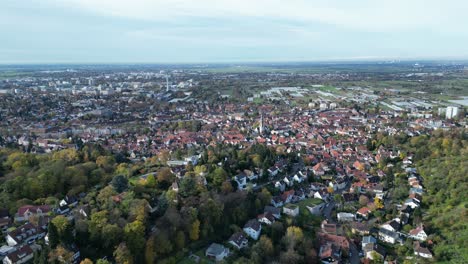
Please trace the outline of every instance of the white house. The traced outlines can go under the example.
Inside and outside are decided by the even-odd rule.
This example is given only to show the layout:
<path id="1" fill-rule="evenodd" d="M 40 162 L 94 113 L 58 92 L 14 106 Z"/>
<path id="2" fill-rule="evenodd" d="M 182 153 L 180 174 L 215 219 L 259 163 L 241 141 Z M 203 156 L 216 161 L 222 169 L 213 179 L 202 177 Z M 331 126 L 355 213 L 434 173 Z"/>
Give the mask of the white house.
<path id="1" fill-rule="evenodd" d="M 431 259 L 433 256 L 429 249 L 428 249 L 424 247 L 420 246 L 419 242 L 415 242 L 414 245 L 414 255 L 429 259 Z"/>
<path id="2" fill-rule="evenodd" d="M 20 247 L 15 251 L 10 253 L 3 259 L 3 264 L 21 264 L 29 262 L 34 257 L 34 253 L 30 246 L 28 245 L 24 245 Z"/>
<path id="3" fill-rule="evenodd" d="M 264 213 L 271 213 L 276 219 L 280 219 L 281 217 L 281 210 L 278 208 L 271 206 L 265 206 L 264 211 Z"/>
<path id="4" fill-rule="evenodd" d="M 255 219 L 251 219 L 253 220 L 249 220 L 245 225 L 243 229 L 245 233 L 253 239 L 257 241 L 259 237 L 262 229 L 261 225 L 259 221 Z"/>
<path id="5" fill-rule="evenodd" d="M 292 217 L 296 217 L 299 213 L 299 206 L 292 204 L 288 204 L 283 207 L 283 213 Z"/>
<path id="6" fill-rule="evenodd" d="M 412 208 L 413 209 L 414 209 L 420 206 L 419 202 L 417 202 L 417 200 L 410 198 L 406 200 L 405 199 L 404 205 L 406 205 Z"/>
<path id="7" fill-rule="evenodd" d="M 370 243 L 374 244 L 377 243 L 376 237 L 375 239 L 373 236 L 364 236 L 361 243 L 362 248 L 366 247 L 367 244 L 372 244 Z"/>
<path id="8" fill-rule="evenodd" d="M 238 233 L 234 233 L 230 238 L 228 242 L 229 243 L 238 249 L 244 248 L 248 246 L 248 240 L 245 235 L 241 232 L 236 232 Z"/>
<path id="9" fill-rule="evenodd" d="M 45 232 L 39 227 L 37 227 L 31 223 L 27 223 L 8 233 L 6 237 L 6 241 L 9 246 L 14 246 L 26 243 L 30 241 L 31 241 L 42 238 L 45 236 Z"/>
<path id="10" fill-rule="evenodd" d="M 243 173 L 236 175 L 234 178 L 234 179 L 237 183 L 238 185 L 238 189 L 240 190 L 244 190 L 246 188 L 247 182 L 247 176 L 244 174 Z"/>
<path id="11" fill-rule="evenodd" d="M 205 255 L 210 258 L 217 260 L 215 261 L 220 261 L 222 260 L 229 255 L 229 249 L 225 247 L 222 245 L 216 243 L 212 243 L 207 249 L 205 252 Z"/>
<path id="12" fill-rule="evenodd" d="M 427 235 L 424 230 L 422 225 L 418 227 L 409 231 L 409 236 L 414 239 L 421 241 L 425 241 L 427 239 Z"/>
<path id="13" fill-rule="evenodd" d="M 325 203 L 321 203 L 321 204 L 311 207 L 312 206 L 306 206 L 306 207 L 309 211 L 311 214 L 316 215 L 321 215 L 321 213 L 325 205 Z"/>
<path id="14" fill-rule="evenodd" d="M 275 222 L 275 218 L 272 213 L 268 212 L 266 212 L 266 213 L 258 215 L 257 220 L 258 218 L 258 221 L 265 224 L 270 225 Z"/>
<path id="15" fill-rule="evenodd" d="M 355 215 L 355 214 L 343 212 L 339 212 L 338 214 L 337 212 L 337 218 L 339 222 L 349 222 L 354 221 L 356 216 Z"/>
<path id="16" fill-rule="evenodd" d="M 394 232 L 396 232 L 400 230 L 400 224 L 399 219 L 394 219 L 392 220 L 387 222 L 380 226 L 381 228 Z"/>
<path id="17" fill-rule="evenodd" d="M 391 244 L 395 244 L 396 242 L 400 240 L 399 237 L 399 235 L 395 232 L 385 229 L 380 228 L 378 233 L 379 235 L 379 239 L 383 241 Z"/>

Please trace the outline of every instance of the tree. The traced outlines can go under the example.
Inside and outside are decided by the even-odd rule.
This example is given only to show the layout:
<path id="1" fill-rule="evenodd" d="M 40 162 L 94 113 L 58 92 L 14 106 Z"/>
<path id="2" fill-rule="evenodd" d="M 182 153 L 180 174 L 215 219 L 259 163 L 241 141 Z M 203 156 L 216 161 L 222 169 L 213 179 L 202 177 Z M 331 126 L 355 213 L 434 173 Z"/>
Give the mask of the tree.
<path id="1" fill-rule="evenodd" d="M 114 247 L 121 240 L 122 234 L 122 229 L 115 224 L 106 224 L 102 229 L 102 235 L 101 235 L 103 243 L 104 248 L 105 248 L 109 249 Z"/>
<path id="2" fill-rule="evenodd" d="M 173 245 L 169 237 L 169 236 L 168 232 L 164 231 L 163 231 L 156 234 L 157 235 L 150 237 L 155 240 L 155 245 L 157 245 L 156 250 L 157 256 L 164 256 L 169 254 L 173 249 Z"/>
<path id="3" fill-rule="evenodd" d="M 133 264 L 134 262 L 132 254 L 125 243 L 120 243 L 119 245 L 114 252 L 113 256 L 114 256 L 116 263 L 121 264 Z"/>
<path id="4" fill-rule="evenodd" d="M 73 253 L 66 249 L 61 246 L 58 246 L 57 248 L 49 252 L 49 262 L 53 263 L 57 261 L 60 263 L 71 263 L 73 258 Z"/>
<path id="5" fill-rule="evenodd" d="M 303 232 L 301 228 L 295 226 L 291 226 L 287 228 L 287 229 L 285 237 L 285 242 L 288 248 L 290 249 L 294 249 L 294 247 L 298 244 L 303 241 Z"/>
<path id="6" fill-rule="evenodd" d="M 174 181 L 175 177 L 170 168 L 166 167 L 164 167 L 159 170 L 157 174 L 157 179 L 159 184 L 162 185 L 162 188 L 166 188 Z"/>
<path id="7" fill-rule="evenodd" d="M 91 218 L 89 222 L 88 228 L 90 235 L 91 240 L 98 242 L 100 240 L 101 236 L 101 232 L 103 228 L 108 222 L 108 212 L 106 211 L 99 211 L 101 212 L 96 212 L 92 214 L 91 213 Z"/>
<path id="8" fill-rule="evenodd" d="M 59 235 L 57 229 L 53 223 L 51 221 L 48 226 L 48 234 L 49 244 L 52 249 L 53 249 L 58 245 L 59 241 Z"/>
<path id="9" fill-rule="evenodd" d="M 148 187 L 152 188 L 156 187 L 157 183 L 154 175 L 152 174 L 151 174 L 147 177 L 146 182 L 146 184 L 144 184 Z"/>
<path id="10" fill-rule="evenodd" d="M 111 184 L 115 190 L 119 193 L 120 193 L 126 190 L 128 186 L 128 182 L 127 178 L 126 178 L 122 175 L 117 175 L 112 179 Z"/>
<path id="11" fill-rule="evenodd" d="M 93 261 L 89 260 L 91 259 L 86 258 L 79 263 L 81 264 L 93 264 Z"/>
<path id="12" fill-rule="evenodd" d="M 294 249 L 290 248 L 285 252 L 282 252 L 280 255 L 280 263 L 288 264 L 289 263 L 301 263 L 302 258 Z"/>
<path id="13" fill-rule="evenodd" d="M 365 206 L 369 203 L 369 199 L 368 197 L 364 195 L 360 195 L 359 199 L 359 203 L 361 206 Z"/>
<path id="14" fill-rule="evenodd" d="M 195 241 L 199 239 L 200 227 L 200 222 L 197 218 L 192 224 L 189 232 L 189 236 L 192 241 Z"/>
<path id="15" fill-rule="evenodd" d="M 213 171 L 211 175 L 212 181 L 214 186 L 219 187 L 220 187 L 223 182 L 227 179 L 227 174 L 225 170 L 223 168 L 219 167 Z"/>
<path id="16" fill-rule="evenodd" d="M 272 242 L 271 239 L 264 235 L 262 235 L 259 240 L 252 248 L 252 258 L 255 263 L 266 263 L 269 258 L 273 257 L 274 253 L 274 247 Z"/>
<path id="17" fill-rule="evenodd" d="M 384 205 L 381 199 L 377 197 L 375 197 L 374 202 L 375 205 L 377 209 L 383 209 L 384 207 Z"/>
<path id="18" fill-rule="evenodd" d="M 52 223 L 56 229 L 58 233 L 58 235 L 61 240 L 66 236 L 65 232 L 67 231 L 70 225 L 69 221 L 68 220 L 65 216 L 61 215 L 59 215 L 52 219 Z"/>
<path id="19" fill-rule="evenodd" d="M 181 195 L 185 197 L 187 197 L 195 194 L 197 191 L 196 185 L 197 185 L 196 181 L 194 177 L 189 175 L 190 176 L 185 176 L 181 181 L 179 189 Z"/>
<path id="20" fill-rule="evenodd" d="M 184 248 L 185 246 L 185 238 L 186 240 L 184 232 L 179 230 L 176 235 L 175 242 L 176 246 L 179 250 Z"/>
<path id="21" fill-rule="evenodd" d="M 156 258 L 156 246 L 154 237 L 150 237 L 147 241 L 146 243 L 145 254 L 145 261 L 147 264 L 151 264 L 155 262 Z"/>
<path id="22" fill-rule="evenodd" d="M 224 194 L 227 194 L 232 192 L 233 191 L 233 187 L 230 181 L 224 181 L 222 184 L 221 188 L 221 192 Z"/>
<path id="23" fill-rule="evenodd" d="M 144 224 L 140 221 L 137 220 L 133 222 L 126 225 L 124 229 L 124 235 L 126 243 L 127 244 L 130 251 L 135 256 L 137 256 L 142 253 L 145 246 L 145 228 Z"/>

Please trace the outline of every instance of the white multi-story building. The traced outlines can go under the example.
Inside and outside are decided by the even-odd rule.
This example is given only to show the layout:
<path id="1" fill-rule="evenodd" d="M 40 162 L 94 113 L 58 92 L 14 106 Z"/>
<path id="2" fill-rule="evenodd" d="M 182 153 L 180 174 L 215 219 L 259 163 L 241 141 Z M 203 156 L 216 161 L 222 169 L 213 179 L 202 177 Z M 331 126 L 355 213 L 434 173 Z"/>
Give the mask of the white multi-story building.
<path id="1" fill-rule="evenodd" d="M 459 110 L 459 108 L 454 106 L 451 106 L 447 107 L 445 114 L 447 119 L 451 119 L 457 116 L 458 116 Z"/>

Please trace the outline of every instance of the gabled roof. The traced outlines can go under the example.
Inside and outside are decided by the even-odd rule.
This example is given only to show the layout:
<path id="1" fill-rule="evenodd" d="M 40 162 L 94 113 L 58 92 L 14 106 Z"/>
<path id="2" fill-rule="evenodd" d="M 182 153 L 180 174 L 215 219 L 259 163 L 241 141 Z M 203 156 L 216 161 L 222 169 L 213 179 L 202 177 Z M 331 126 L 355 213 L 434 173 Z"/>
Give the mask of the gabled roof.
<path id="1" fill-rule="evenodd" d="M 244 228 L 250 228 L 258 232 L 259 231 L 261 230 L 261 226 L 260 222 L 256 219 L 252 219 L 250 220 L 245 224 Z"/>
<path id="2" fill-rule="evenodd" d="M 239 246 L 246 240 L 247 240 L 246 236 L 241 232 L 236 232 L 238 233 L 234 233 L 229 239 L 229 242 L 232 242 Z"/>

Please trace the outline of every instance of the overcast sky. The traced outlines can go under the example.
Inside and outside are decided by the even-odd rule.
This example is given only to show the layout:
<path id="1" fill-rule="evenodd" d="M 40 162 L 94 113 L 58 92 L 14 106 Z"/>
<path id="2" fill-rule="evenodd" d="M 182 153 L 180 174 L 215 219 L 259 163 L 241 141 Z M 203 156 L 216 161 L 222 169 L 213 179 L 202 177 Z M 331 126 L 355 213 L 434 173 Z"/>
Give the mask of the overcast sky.
<path id="1" fill-rule="evenodd" d="M 170 63 L 193 62 L 285 61 L 301 61 L 436 58 L 468 58 L 468 1 L 463 0 L 259 0 L 0 0 L 0 64 L 11 63 Z"/>

